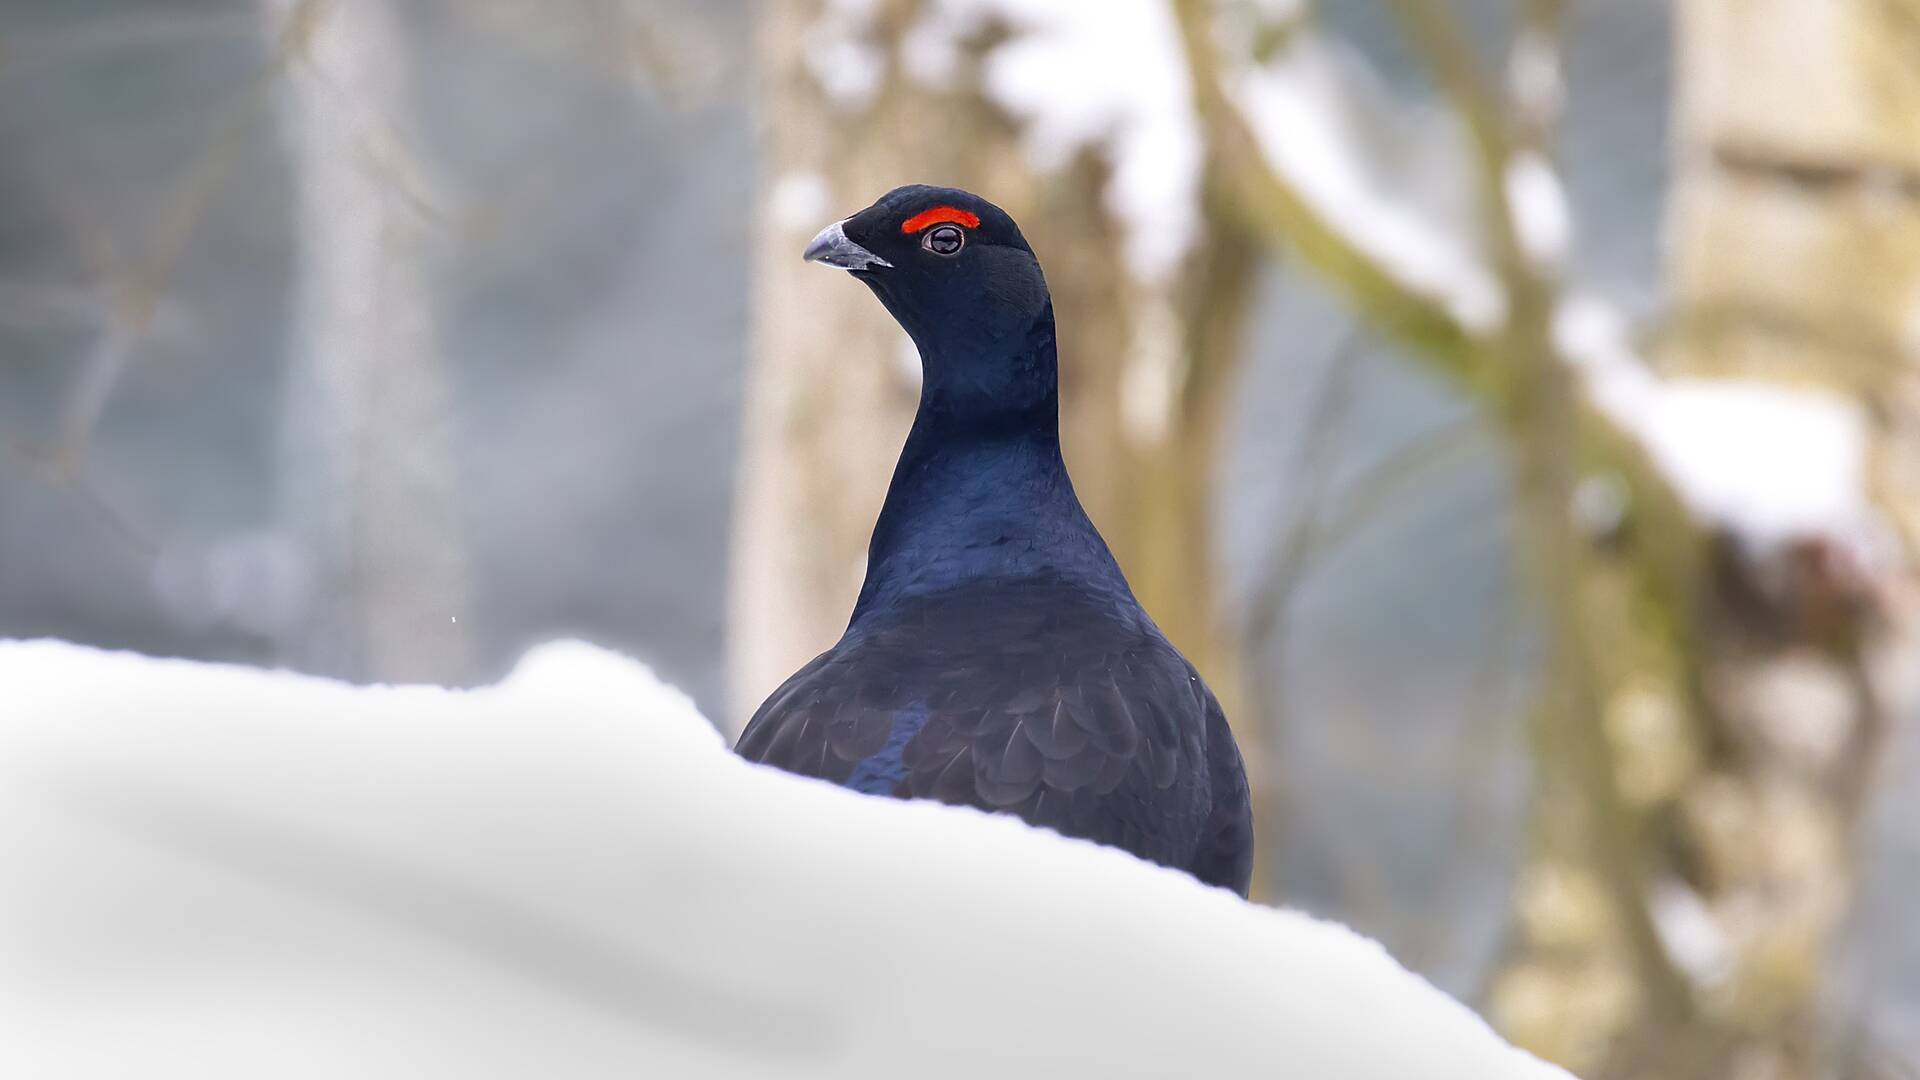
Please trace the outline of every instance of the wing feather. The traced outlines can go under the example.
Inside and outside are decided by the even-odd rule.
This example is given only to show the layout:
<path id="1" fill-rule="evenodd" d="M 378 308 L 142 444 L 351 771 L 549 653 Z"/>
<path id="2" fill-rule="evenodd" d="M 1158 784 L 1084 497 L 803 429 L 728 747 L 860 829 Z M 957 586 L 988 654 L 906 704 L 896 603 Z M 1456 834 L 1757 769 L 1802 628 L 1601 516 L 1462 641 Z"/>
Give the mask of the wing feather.
<path id="1" fill-rule="evenodd" d="M 1113 617 L 1111 601 L 1071 589 L 1024 582 L 1013 593 L 936 597 L 882 625 L 850 629 L 839 645 L 804 668 L 766 700 L 741 737 L 738 752 L 752 760 L 872 790 L 1005 811 L 1066 834 L 1106 843 L 1244 890 L 1244 856 L 1251 838 L 1240 760 L 1215 703 L 1186 661 L 1151 626 Z M 1216 808 L 1216 787 L 1231 805 Z M 1225 740 L 1229 762 L 1216 748 Z"/>

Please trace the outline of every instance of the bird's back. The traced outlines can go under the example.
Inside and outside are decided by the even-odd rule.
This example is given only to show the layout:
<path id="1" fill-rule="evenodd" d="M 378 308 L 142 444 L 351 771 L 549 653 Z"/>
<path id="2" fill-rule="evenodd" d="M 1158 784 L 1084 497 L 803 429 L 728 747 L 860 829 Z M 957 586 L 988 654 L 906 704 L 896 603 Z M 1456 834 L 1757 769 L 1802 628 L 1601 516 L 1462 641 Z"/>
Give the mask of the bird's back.
<path id="1" fill-rule="evenodd" d="M 924 798 L 1012 813 L 1065 834 L 1105 843 L 1244 893 L 1250 861 L 1251 828 L 1241 760 L 1211 692 L 1128 595 L 1052 574 L 964 584 L 895 601 L 856 620 L 841 641 L 781 685 L 752 718 L 738 746 L 744 757 L 874 794 Z"/>

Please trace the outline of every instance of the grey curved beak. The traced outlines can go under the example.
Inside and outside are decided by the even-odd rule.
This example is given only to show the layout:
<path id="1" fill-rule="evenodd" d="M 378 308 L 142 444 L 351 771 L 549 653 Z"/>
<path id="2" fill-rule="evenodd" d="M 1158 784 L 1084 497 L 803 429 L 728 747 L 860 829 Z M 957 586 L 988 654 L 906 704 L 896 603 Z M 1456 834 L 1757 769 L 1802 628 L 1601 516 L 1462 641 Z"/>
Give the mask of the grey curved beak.
<path id="1" fill-rule="evenodd" d="M 819 262 L 829 266 L 850 270 L 863 270 L 879 267 L 890 268 L 892 264 L 850 240 L 845 234 L 842 221 L 833 223 L 821 231 L 804 250 L 803 259 L 809 262 Z"/>

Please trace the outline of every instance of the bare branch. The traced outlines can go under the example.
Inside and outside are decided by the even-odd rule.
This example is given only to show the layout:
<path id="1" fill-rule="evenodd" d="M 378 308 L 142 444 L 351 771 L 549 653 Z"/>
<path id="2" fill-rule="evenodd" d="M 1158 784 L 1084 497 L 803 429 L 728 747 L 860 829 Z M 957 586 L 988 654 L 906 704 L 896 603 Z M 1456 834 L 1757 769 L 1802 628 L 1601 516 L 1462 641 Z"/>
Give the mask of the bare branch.
<path id="1" fill-rule="evenodd" d="M 1411 484 L 1442 467 L 1458 462 L 1482 437 L 1485 430 L 1477 416 L 1469 416 L 1450 422 L 1410 439 L 1349 484 L 1341 491 L 1339 503 L 1319 526 L 1311 554 L 1317 558 L 1340 547 L 1380 513 L 1393 505 L 1393 500 Z"/>

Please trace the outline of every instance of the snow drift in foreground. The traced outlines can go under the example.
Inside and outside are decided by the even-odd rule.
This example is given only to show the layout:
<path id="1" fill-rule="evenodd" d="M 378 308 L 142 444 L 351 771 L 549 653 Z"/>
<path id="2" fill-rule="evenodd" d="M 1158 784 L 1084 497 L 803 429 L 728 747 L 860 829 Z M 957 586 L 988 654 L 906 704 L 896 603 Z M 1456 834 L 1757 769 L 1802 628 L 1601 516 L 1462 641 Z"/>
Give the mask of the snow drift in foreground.
<path id="1" fill-rule="evenodd" d="M 425 687 L 360 688 L 282 673 L 141 658 L 42 642 L 0 645 L 0 1075 L 42 1078 L 93 1076 L 1113 1076 L 1564 1077 L 1502 1042 L 1469 1011 L 1395 965 L 1378 946 L 1335 925 L 1256 907 L 1130 857 L 966 810 L 867 798 L 739 762 L 683 696 L 634 663 L 578 643 L 540 647 L 502 685 L 465 693 Z"/>

